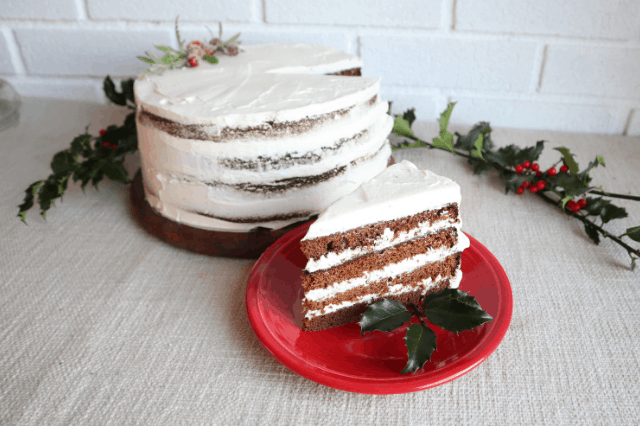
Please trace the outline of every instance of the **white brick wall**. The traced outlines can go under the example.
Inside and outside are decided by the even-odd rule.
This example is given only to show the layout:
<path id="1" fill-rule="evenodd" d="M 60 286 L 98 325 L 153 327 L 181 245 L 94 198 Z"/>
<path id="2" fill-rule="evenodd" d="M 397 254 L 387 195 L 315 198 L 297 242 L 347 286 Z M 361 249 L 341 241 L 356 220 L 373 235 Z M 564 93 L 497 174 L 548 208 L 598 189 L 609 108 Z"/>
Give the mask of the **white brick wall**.
<path id="1" fill-rule="evenodd" d="M 173 22 L 177 14 L 181 16 L 181 31 L 186 40 L 208 38 L 207 26 L 217 33 L 217 23 L 223 22 L 226 37 L 241 31 L 244 44 L 291 42 L 309 42 L 331 46 L 363 57 L 365 75 L 382 77 L 382 95 L 393 102 L 394 113 L 415 106 L 419 119 L 434 120 L 450 100 L 458 102 L 451 122 L 468 125 L 483 119 L 496 126 L 596 133 L 640 135 L 640 0 L 627 0 L 393 0 L 194 0 L 188 3 L 160 0 L 0 0 L 0 77 L 9 81 L 22 95 L 105 102 L 100 86 L 106 74 L 118 77 L 132 76 L 146 67 L 134 57 L 158 44 L 173 44 Z"/>

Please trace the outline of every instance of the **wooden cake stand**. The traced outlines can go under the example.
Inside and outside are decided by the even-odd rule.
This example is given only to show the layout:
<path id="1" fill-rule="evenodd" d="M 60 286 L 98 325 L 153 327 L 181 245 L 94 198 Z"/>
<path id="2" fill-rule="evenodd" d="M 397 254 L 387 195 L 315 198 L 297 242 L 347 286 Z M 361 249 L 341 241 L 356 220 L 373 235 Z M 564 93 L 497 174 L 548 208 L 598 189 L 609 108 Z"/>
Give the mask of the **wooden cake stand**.
<path id="1" fill-rule="evenodd" d="M 273 230 L 259 228 L 251 232 L 229 232 L 206 230 L 175 222 L 162 216 L 155 211 L 145 199 L 141 171 L 139 170 L 134 177 L 130 189 L 130 198 L 132 215 L 145 230 L 163 241 L 179 248 L 202 254 L 217 256 L 239 258 L 256 259 L 272 244 L 279 238 L 309 220 L 300 221 L 281 229 Z M 390 156 L 389 165 L 395 164 L 394 158 Z"/>

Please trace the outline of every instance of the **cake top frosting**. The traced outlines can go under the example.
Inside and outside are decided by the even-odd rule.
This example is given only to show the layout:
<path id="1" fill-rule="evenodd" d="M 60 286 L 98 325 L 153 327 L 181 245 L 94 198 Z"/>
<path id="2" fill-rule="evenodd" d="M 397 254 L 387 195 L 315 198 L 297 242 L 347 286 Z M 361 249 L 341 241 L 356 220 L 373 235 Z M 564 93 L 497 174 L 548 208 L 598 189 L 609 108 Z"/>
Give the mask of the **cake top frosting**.
<path id="1" fill-rule="evenodd" d="M 440 176 L 428 170 L 420 170 L 410 162 L 405 160 L 387 168 L 372 179 L 364 183 L 350 194 L 340 199 L 319 216 L 317 220 L 311 225 L 307 234 L 303 240 L 308 240 L 341 232 L 382 221 L 388 221 L 413 215 L 420 212 L 441 207 L 450 203 L 460 203 L 461 199 L 460 186 L 449 178 Z"/>
<path id="2" fill-rule="evenodd" d="M 184 68 L 167 71 L 161 74 L 142 74 L 135 83 L 136 103 L 151 113 L 176 122 L 188 124 L 207 124 L 225 127 L 248 127 L 271 121 L 296 121 L 306 117 L 329 113 L 349 107 L 372 98 L 379 90 L 379 79 L 369 78 L 354 78 L 329 74 L 362 66 L 362 61 L 357 57 L 335 49 L 311 44 L 275 44 L 243 47 L 238 56 L 220 56 L 218 64 L 214 65 L 204 62 L 197 68 Z"/>

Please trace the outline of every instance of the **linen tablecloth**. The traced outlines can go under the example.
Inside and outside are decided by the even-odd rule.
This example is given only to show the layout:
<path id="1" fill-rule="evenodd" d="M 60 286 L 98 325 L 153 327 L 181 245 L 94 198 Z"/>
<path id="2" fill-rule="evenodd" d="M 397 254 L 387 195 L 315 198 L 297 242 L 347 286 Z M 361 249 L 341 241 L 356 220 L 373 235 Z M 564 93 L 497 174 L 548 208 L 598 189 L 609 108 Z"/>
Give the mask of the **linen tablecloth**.
<path id="1" fill-rule="evenodd" d="M 459 424 L 492 425 L 560 424 L 619 425 L 640 423 L 640 268 L 631 273 L 627 253 L 607 239 L 596 247 L 585 234 L 581 224 L 529 194 L 504 196 L 503 185 L 495 175 L 474 176 L 465 160 L 437 150 L 420 149 L 397 151 L 394 156 L 458 181 L 462 189 L 463 229 L 484 244 L 501 262 L 512 284 L 514 307 L 511 328 L 497 351 L 475 370 L 447 384 L 421 392 L 386 396 L 355 394 L 329 388 L 296 375 L 273 358 L 254 336 L 245 312 L 245 285 L 254 261 L 209 257 L 177 249 L 147 234 L 130 215 L 127 186 L 107 181 L 83 194 L 78 185 L 71 185 L 63 200 L 48 212 L 46 222 L 34 210 L 27 215 L 28 227 L 15 216 L 27 185 L 48 175 L 50 158 L 88 125 L 93 134 L 110 123 L 119 123 L 124 113 L 118 108 L 78 102 L 26 99 L 20 125 L 0 134 L 0 425 L 156 425 L 211 424 L 228 425 Z M 496 129 L 492 137 L 497 144 L 531 145 L 542 139 L 550 141 L 540 162 L 544 169 L 559 157 L 552 146 L 568 146 L 583 165 L 600 153 L 608 165 L 591 172 L 595 183 L 612 192 L 640 195 L 640 138 Z M 627 208 L 630 216 L 607 227 L 616 234 L 640 223 L 640 203 L 620 200 L 615 203 Z M 429 139 L 436 135 L 436 123 L 419 124 L 417 133 Z M 131 173 L 140 165 L 134 157 L 127 165 Z"/>

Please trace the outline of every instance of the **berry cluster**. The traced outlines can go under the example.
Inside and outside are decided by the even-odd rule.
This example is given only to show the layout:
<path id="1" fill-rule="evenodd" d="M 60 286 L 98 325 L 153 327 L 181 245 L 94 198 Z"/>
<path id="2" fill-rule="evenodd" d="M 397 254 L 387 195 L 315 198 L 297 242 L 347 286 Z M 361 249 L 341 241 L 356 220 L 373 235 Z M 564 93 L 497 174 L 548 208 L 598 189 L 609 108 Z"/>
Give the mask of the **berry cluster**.
<path id="1" fill-rule="evenodd" d="M 238 45 L 232 41 L 224 42 L 218 38 L 213 38 L 207 43 L 203 43 L 199 41 L 191 41 L 186 47 L 187 61 L 190 67 L 197 67 L 205 56 L 214 56 L 218 52 L 231 56 L 237 55 L 239 51 Z"/>
<path id="2" fill-rule="evenodd" d="M 532 182 L 524 180 L 516 192 L 520 195 L 523 194 L 528 187 L 530 192 L 535 194 L 539 191 L 543 191 L 546 187 L 548 183 L 543 180 Z M 522 174 L 525 170 L 529 169 L 534 172 L 537 179 L 545 175 L 540 170 L 540 166 L 536 163 L 531 163 L 530 161 L 526 161 L 521 164 L 515 166 L 515 170 L 518 174 Z M 577 201 L 571 200 L 566 203 L 566 207 L 573 212 L 576 213 L 587 205 L 587 202 L 584 198 Z M 551 177 L 555 176 L 558 172 L 553 166 L 546 171 L 546 176 Z M 569 172 L 569 167 L 564 163 L 560 168 L 560 172 L 565 173 Z"/>
<path id="3" fill-rule="evenodd" d="M 527 187 L 531 193 L 536 193 L 545 189 L 547 184 L 544 180 L 540 180 L 532 182 L 524 180 L 516 192 L 522 195 Z M 515 166 L 515 170 L 518 174 L 522 174 L 524 170 L 529 169 L 533 172 L 535 172 L 535 176 L 538 178 L 542 177 L 545 174 L 540 171 L 540 166 L 536 163 L 531 163 L 530 161 L 526 161 L 521 164 Z M 556 168 L 551 167 L 546 173 L 547 176 L 551 177 L 557 174 Z"/>
<path id="4" fill-rule="evenodd" d="M 116 144 L 111 144 L 110 142 L 104 141 L 102 144 L 103 147 L 108 148 L 117 149 L 118 145 Z M 99 132 L 99 134 L 101 137 L 105 135 L 106 134 L 106 130 L 105 129 L 101 129 Z"/>

